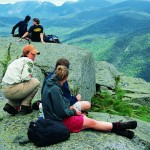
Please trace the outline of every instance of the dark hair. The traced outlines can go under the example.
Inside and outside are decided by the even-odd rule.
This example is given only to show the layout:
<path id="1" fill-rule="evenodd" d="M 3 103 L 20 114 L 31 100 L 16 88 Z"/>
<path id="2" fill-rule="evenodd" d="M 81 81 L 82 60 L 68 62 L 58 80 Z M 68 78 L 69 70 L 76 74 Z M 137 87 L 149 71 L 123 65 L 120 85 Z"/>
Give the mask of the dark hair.
<path id="1" fill-rule="evenodd" d="M 27 56 L 23 54 L 19 57 L 27 57 Z"/>
<path id="2" fill-rule="evenodd" d="M 56 78 L 57 76 L 58 81 L 62 81 L 68 77 L 69 71 L 67 67 L 65 66 L 60 65 L 56 68 L 55 72 Z"/>
<path id="3" fill-rule="evenodd" d="M 67 67 L 69 70 L 69 66 L 70 64 L 68 60 L 64 58 L 60 58 L 62 59 L 57 60 L 55 67 L 55 69 L 60 65 Z"/>
<path id="4" fill-rule="evenodd" d="M 38 18 L 34 18 L 33 21 L 34 21 L 38 24 L 40 24 L 40 20 Z"/>
<path id="5" fill-rule="evenodd" d="M 29 51 L 25 53 L 22 53 L 21 57 L 28 57 L 27 54 L 29 54 Z"/>
<path id="6" fill-rule="evenodd" d="M 28 14 L 25 18 L 25 21 L 30 21 L 31 18 Z"/>

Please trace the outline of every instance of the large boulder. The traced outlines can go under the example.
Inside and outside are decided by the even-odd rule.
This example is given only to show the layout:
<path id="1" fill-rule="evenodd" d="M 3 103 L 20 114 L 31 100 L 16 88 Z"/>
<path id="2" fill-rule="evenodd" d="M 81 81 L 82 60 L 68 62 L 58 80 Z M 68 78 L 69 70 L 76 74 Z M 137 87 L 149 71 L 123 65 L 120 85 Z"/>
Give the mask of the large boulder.
<path id="1" fill-rule="evenodd" d="M 100 90 L 102 93 L 102 91 L 106 91 L 110 93 L 114 93 L 112 92 L 116 87 L 116 83 L 117 77 L 118 79 L 121 74 L 113 65 L 105 61 L 97 61 L 95 62 L 96 78 L 96 82 L 98 89 L 96 90 Z"/>
<path id="2" fill-rule="evenodd" d="M 131 77 L 123 76 L 123 74 L 118 71 L 117 70 L 113 65 L 108 63 L 108 62 L 103 61 L 97 62 L 96 60 L 95 64 L 96 68 L 95 67 L 96 73 L 96 83 L 99 87 L 99 89 L 102 93 L 104 91 L 109 93 L 111 94 L 115 94 L 114 90 L 117 86 L 118 87 L 124 91 L 126 92 L 124 96 L 124 100 L 131 100 L 134 105 L 138 106 L 143 105 L 147 105 L 150 109 L 150 83 L 140 78 L 135 78 Z"/>
<path id="3" fill-rule="evenodd" d="M 40 55 L 36 57 L 35 63 L 35 67 L 34 76 L 38 78 L 41 82 L 41 87 L 44 79 L 44 74 L 47 72 L 53 71 L 55 66 L 56 61 L 60 58 L 65 58 L 69 60 L 71 65 L 70 66 L 69 84 L 71 88 L 72 93 L 74 94 L 81 93 L 82 97 L 82 99 L 90 101 L 90 100 L 95 93 L 95 86 L 96 82 L 95 77 L 95 65 L 93 55 L 78 47 L 68 45 L 51 43 L 41 44 L 43 43 L 34 42 L 33 44 L 37 50 L 38 50 L 42 53 Z M 16 59 L 16 58 L 20 57 L 22 49 L 28 42 L 25 40 L 21 41 L 23 42 L 17 42 L 18 38 L 1 38 L 0 46 L 0 50 L 1 54 L 0 59 L 2 62 L 6 62 L 9 63 Z M 10 61 L 8 61 L 8 54 L 9 56 L 8 49 L 10 52 Z M 0 78 L 2 75 L 2 71 L 0 73 Z M 40 95 L 40 89 L 39 92 L 37 95 Z M 3 68 L 0 69 L 0 70 L 3 70 Z M 1 63 L 0 67 L 2 67 Z M 40 96 L 37 97 L 40 98 Z"/>

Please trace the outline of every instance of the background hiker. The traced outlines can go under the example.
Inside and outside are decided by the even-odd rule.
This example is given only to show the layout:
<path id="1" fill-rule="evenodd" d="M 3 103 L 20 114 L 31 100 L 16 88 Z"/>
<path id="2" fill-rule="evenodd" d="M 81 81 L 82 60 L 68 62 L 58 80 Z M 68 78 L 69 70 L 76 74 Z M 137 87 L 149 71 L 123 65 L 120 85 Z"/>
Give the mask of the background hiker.
<path id="1" fill-rule="evenodd" d="M 40 83 L 37 79 L 32 77 L 33 67 L 33 62 L 37 54 L 40 54 L 40 52 L 35 49 L 33 45 L 26 45 L 23 49 L 23 53 L 21 58 L 18 59 L 13 61 L 8 67 L 4 76 L 2 80 L 2 91 L 4 96 L 8 99 L 8 103 L 6 103 L 3 109 L 5 111 L 9 113 L 10 114 L 14 115 L 20 112 L 23 114 L 27 114 L 32 112 L 31 106 L 31 102 L 35 95 L 38 90 Z"/>
<path id="2" fill-rule="evenodd" d="M 134 137 L 134 132 L 127 129 L 135 129 L 137 126 L 137 121 L 123 122 L 122 123 L 118 122 L 111 123 L 109 122 L 99 121 L 89 118 L 84 115 L 82 115 L 80 111 L 74 107 L 70 108 L 70 104 L 67 99 L 67 98 L 63 96 L 62 88 L 63 84 L 67 81 L 69 72 L 68 68 L 64 66 L 58 66 L 53 77 L 48 79 L 44 87 L 42 97 L 43 110 L 45 119 L 47 119 L 62 120 L 63 122 L 69 130 L 71 132 L 80 132 L 80 131 L 85 129 L 90 128 L 101 131 L 110 131 L 116 133 L 116 134 L 125 136 L 131 139 L 132 138 Z"/>
<path id="3" fill-rule="evenodd" d="M 45 43 L 43 37 L 43 30 L 44 30 L 42 25 L 40 25 L 40 20 L 38 18 L 34 18 L 33 20 L 33 24 L 25 34 L 21 37 L 19 41 L 20 41 L 24 38 L 28 36 L 30 33 L 30 36 L 29 36 L 31 39 L 31 41 L 36 42 L 40 42 Z"/>
<path id="4" fill-rule="evenodd" d="M 21 38 L 27 31 L 28 23 L 30 21 L 31 17 L 30 16 L 26 16 L 24 20 L 19 22 L 12 28 L 12 32 L 11 33 L 13 37 L 16 37 L 15 33 L 14 35 L 16 28 L 18 28 L 18 34 L 20 35 L 17 35 Z"/>

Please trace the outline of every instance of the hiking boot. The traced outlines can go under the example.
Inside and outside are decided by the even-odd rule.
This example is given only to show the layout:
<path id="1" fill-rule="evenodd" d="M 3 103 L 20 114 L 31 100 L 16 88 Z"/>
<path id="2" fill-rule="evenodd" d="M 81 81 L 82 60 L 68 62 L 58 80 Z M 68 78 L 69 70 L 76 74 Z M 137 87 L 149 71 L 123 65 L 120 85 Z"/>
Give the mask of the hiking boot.
<path id="1" fill-rule="evenodd" d="M 126 137 L 130 139 L 132 139 L 134 136 L 134 132 L 129 130 L 117 130 L 113 133 L 117 133 L 115 134 Z"/>
<path id="2" fill-rule="evenodd" d="M 28 114 L 32 112 L 32 110 L 31 106 L 27 106 L 21 105 L 21 108 L 19 112 L 23 115 L 24 115 Z"/>
<path id="3" fill-rule="evenodd" d="M 135 129 L 137 126 L 137 122 L 135 121 L 131 121 L 127 122 L 120 122 L 120 128 L 118 129 Z"/>
<path id="4" fill-rule="evenodd" d="M 137 126 L 137 122 L 135 121 L 131 121 L 127 122 L 116 122 L 112 123 L 113 125 L 112 131 L 126 129 L 135 129 Z"/>
<path id="5" fill-rule="evenodd" d="M 12 106 L 10 104 L 6 103 L 3 109 L 3 110 L 12 115 L 16 115 L 18 112 L 19 111 Z"/>
<path id="6" fill-rule="evenodd" d="M 32 110 L 39 110 L 39 104 L 42 102 L 39 100 L 35 102 L 32 104 Z"/>

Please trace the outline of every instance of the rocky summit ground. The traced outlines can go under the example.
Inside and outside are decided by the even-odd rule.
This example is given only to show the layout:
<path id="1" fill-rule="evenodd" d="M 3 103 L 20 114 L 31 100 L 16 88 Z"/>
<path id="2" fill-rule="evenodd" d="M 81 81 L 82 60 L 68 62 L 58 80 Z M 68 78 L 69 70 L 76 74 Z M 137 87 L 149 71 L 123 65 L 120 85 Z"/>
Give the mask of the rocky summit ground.
<path id="1" fill-rule="evenodd" d="M 128 117 L 129 116 L 118 116 L 102 113 L 90 112 L 88 116 L 98 120 L 102 120 L 112 122 L 117 121 L 121 121 L 137 120 L 138 126 L 134 131 L 136 136 L 131 140 L 121 136 L 112 133 L 106 132 L 101 132 L 90 130 L 83 131 L 79 133 L 72 133 L 70 137 L 67 141 L 53 145 L 48 147 L 40 148 L 35 147 L 32 143 L 29 143 L 22 145 L 19 143 L 28 140 L 27 131 L 30 121 L 36 121 L 40 112 L 34 111 L 33 113 L 23 116 L 19 114 L 15 116 L 11 116 L 2 110 L 4 106 L 7 101 L 2 96 L 0 92 L 0 150 L 34 150 L 38 149 L 43 150 L 104 150 L 150 150 L 150 123 Z M 79 48 L 68 45 L 60 44 L 47 44 L 43 45 L 40 43 L 33 43 L 37 49 L 41 52 L 41 55 L 37 57 L 35 64 L 35 76 L 43 83 L 44 76 L 43 72 L 51 71 L 53 68 L 55 63 L 58 58 L 64 57 L 68 59 L 71 63 L 71 67 L 70 76 L 73 79 L 77 79 L 76 84 L 77 89 L 79 88 L 83 99 L 91 99 L 95 92 L 95 83 L 99 84 L 101 88 L 107 89 L 115 89 L 115 77 L 118 77 L 118 74 L 113 67 L 110 67 L 110 65 L 103 62 L 95 66 L 105 66 L 102 68 L 107 68 L 107 70 L 98 67 L 96 70 L 97 78 L 96 76 L 97 83 L 95 80 L 95 75 L 94 60 L 91 54 L 85 52 Z M 0 68 L 0 80 L 1 80 L 7 65 L 12 61 L 21 55 L 21 50 L 24 45 L 27 44 L 26 41 L 21 42 L 17 42 L 17 39 L 11 38 L 2 38 L 0 46 L 0 61 L 1 59 Z M 121 85 L 128 91 L 132 91 L 128 95 L 129 99 L 131 97 L 138 100 L 138 103 L 143 104 L 149 104 L 149 90 L 148 90 L 150 86 L 146 83 L 143 84 L 144 81 L 138 80 L 130 80 L 126 78 L 121 78 Z M 39 100 L 41 96 L 40 95 L 40 89 L 33 100 Z M 11 60 L 9 60 L 7 56 L 9 56 L 9 50 L 10 52 Z M 138 92 L 138 97 L 132 94 Z M 102 79 L 107 76 L 107 80 Z M 143 85 L 147 89 L 140 87 Z M 143 93 L 143 89 L 146 91 L 146 93 Z M 77 80 L 80 84 L 79 87 Z M 139 86 L 137 88 L 137 82 Z M 71 81 L 74 83 L 74 80 Z"/>
<path id="2" fill-rule="evenodd" d="M 83 131 L 79 133 L 72 133 L 70 137 L 67 141 L 52 145 L 48 147 L 40 148 L 35 147 L 32 143 L 29 143 L 22 145 L 19 143 L 28 139 L 27 136 L 27 131 L 29 124 L 30 121 L 36 121 L 39 113 L 38 111 L 34 111 L 33 113 L 23 116 L 19 114 L 15 115 L 17 116 L 12 116 L 3 111 L 2 109 L 6 101 L 4 98 L 0 98 L 0 150 L 33 150 L 37 149 L 46 150 L 73 150 L 71 149 L 78 150 L 149 150 L 150 148 L 150 123 L 135 119 L 138 121 L 138 127 L 134 130 L 135 134 L 135 136 L 132 140 L 128 139 L 125 137 L 119 136 L 115 134 L 107 132 L 101 132 L 90 130 Z M 100 120 L 108 121 L 112 122 L 122 120 L 122 121 L 133 120 L 133 118 L 112 115 L 104 113 L 100 113 L 90 112 L 89 115 L 91 117 Z"/>

